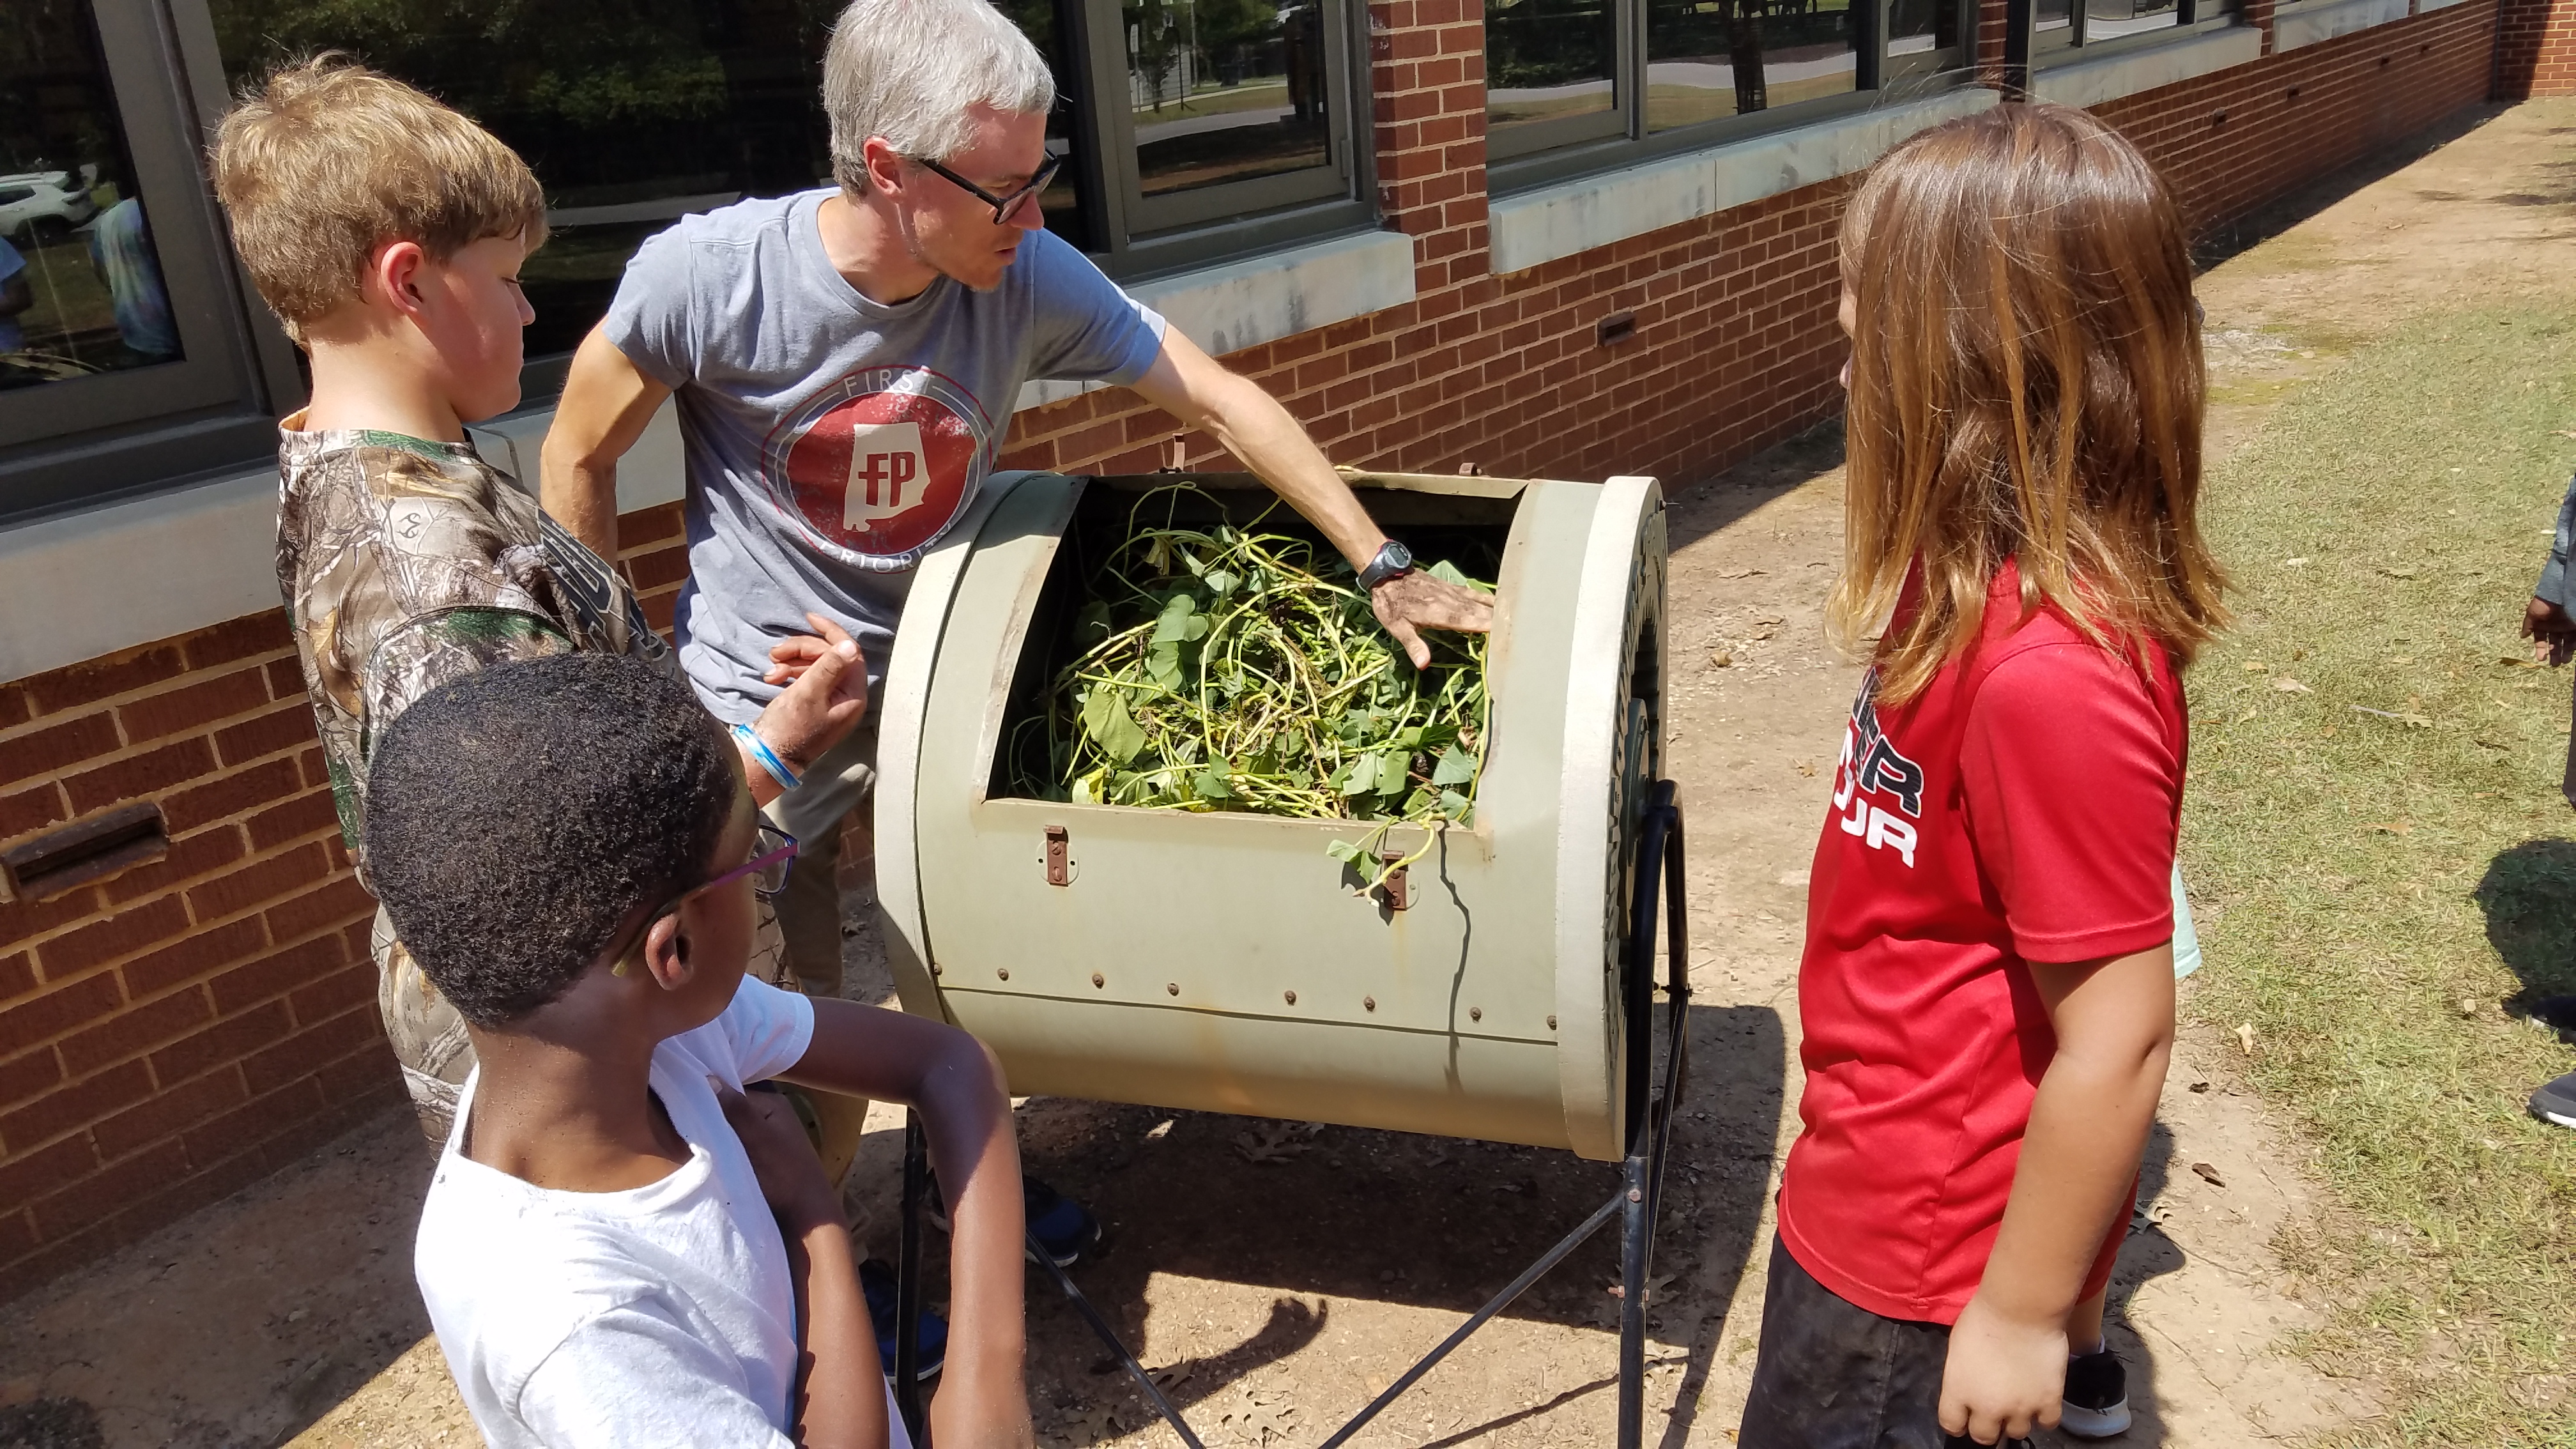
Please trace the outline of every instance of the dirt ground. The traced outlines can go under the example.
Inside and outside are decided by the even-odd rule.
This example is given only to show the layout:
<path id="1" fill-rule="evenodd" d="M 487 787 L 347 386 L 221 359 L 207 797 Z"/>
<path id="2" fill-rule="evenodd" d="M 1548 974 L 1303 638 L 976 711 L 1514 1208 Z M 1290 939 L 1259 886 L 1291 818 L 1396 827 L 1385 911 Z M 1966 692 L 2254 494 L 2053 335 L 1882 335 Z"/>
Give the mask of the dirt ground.
<path id="1" fill-rule="evenodd" d="M 1795 1126 L 1796 969 L 1807 866 L 1857 672 L 1824 646 L 1819 610 L 1839 552 L 1839 441 L 1829 429 L 1673 496 L 1671 760 L 1692 816 L 1693 1078 L 1679 1125 L 1650 1319 L 1649 1435 L 1665 1446 L 1732 1443 L 1759 1315 L 1776 1171 Z M 1614 1189 L 1613 1170 L 1557 1152 L 1060 1100 L 1032 1100 L 1021 1114 L 1027 1168 L 1094 1206 L 1111 1230 L 1106 1250 L 1077 1276 L 1210 1445 L 1315 1444 Z M 410 1280 L 411 1231 L 431 1157 L 407 1119 L 386 1118 L 282 1175 L 9 1308 L 0 1348 L 0 1447 L 473 1444 Z M 2254 433 L 2282 394 L 2399 318 L 2432 307 L 2499 301 L 2576 276 L 2576 103 L 2540 102 L 2477 114 L 2248 224 L 2202 282 L 2213 376 L 2212 457 Z M 2176 1057 L 2113 1294 L 2112 1339 L 2129 1363 L 2138 1422 L 2123 1442 L 2211 1448 L 2322 1431 L 2375 1411 L 2368 1384 L 2324 1378 L 2282 1346 L 2315 1315 L 2283 1294 L 2271 1244 L 2318 1211 L 2299 1149 L 2235 1077 L 2235 1041 L 2187 1033 Z M 1615 1405 L 1615 1258 L 1607 1236 L 1581 1250 L 1355 1440 L 1360 1445 L 1607 1444 Z M 1033 1278 L 1031 1392 L 1046 1443 L 1174 1444 L 1065 1303 Z M 880 1108 L 852 1180 L 851 1208 L 869 1250 L 891 1255 L 899 1128 Z M 864 992 L 876 942 L 866 929 L 850 942 Z"/>

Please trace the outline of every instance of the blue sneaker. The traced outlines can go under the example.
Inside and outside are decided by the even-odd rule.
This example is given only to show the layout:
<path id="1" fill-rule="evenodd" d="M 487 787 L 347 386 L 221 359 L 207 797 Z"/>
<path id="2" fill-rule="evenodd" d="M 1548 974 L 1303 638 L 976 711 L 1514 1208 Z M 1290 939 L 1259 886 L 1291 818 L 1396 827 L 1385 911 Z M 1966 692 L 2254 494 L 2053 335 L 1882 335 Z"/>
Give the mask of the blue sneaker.
<path id="1" fill-rule="evenodd" d="M 892 1266 L 878 1259 L 867 1259 L 858 1267 L 860 1282 L 877 1341 L 883 1371 L 891 1384 L 894 1376 L 897 1354 L 898 1308 L 898 1278 Z M 920 1318 L 918 1380 L 926 1381 L 941 1372 L 949 1330 L 947 1320 L 924 1307 Z"/>
<path id="2" fill-rule="evenodd" d="M 1056 1267 L 1069 1269 L 1099 1244 L 1103 1235 L 1101 1225 L 1085 1208 L 1036 1179 L 1023 1176 L 1025 1225 L 1039 1246 L 1043 1247 Z M 949 1231 L 949 1221 L 935 1175 L 931 1181 L 927 1204 L 929 1219 L 941 1232 Z M 1032 1249 L 1027 1254 L 1033 1262 L 1037 1255 Z"/>

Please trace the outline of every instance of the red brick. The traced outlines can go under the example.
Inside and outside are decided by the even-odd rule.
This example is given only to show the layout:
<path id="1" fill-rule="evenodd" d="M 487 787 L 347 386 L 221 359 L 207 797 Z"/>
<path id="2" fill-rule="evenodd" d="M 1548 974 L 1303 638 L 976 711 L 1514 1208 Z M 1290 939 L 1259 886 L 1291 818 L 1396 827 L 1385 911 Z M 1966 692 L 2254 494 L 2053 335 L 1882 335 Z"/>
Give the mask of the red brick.
<path id="1" fill-rule="evenodd" d="M 220 1020 L 153 1053 L 149 1058 L 156 1081 L 167 1086 L 221 1066 L 226 1066 L 285 1037 L 294 1027 L 285 1003 L 271 1000 L 237 1016 Z"/>
<path id="2" fill-rule="evenodd" d="M 9 841 L 70 817 L 59 786 L 50 780 L 33 789 L 0 797 L 0 841 Z"/>
<path id="3" fill-rule="evenodd" d="M 295 1021 L 304 1025 L 321 1023 L 343 1011 L 376 1000 L 378 975 L 371 961 L 360 961 L 294 992 L 289 999 Z"/>
<path id="4" fill-rule="evenodd" d="M 142 688 L 177 676 L 186 668 L 180 651 L 171 645 L 163 644 L 65 667 L 23 682 L 37 714 L 52 714 Z"/>
<path id="5" fill-rule="evenodd" d="M 198 922 L 208 922 L 284 898 L 303 886 L 322 878 L 328 869 L 328 859 L 320 844 L 309 842 L 278 855 L 247 864 L 187 890 L 188 905 Z"/>
<path id="6" fill-rule="evenodd" d="M 330 783 L 330 775 L 325 754 L 318 744 L 297 756 L 303 784 L 307 788 L 319 787 Z"/>
<path id="7" fill-rule="evenodd" d="M 281 949 L 216 975 L 210 984 L 216 1013 L 229 1016 L 259 1001 L 283 994 L 323 975 L 350 960 L 338 936 L 326 936 Z"/>
<path id="8" fill-rule="evenodd" d="M 332 791 L 318 790 L 268 808 L 244 822 L 254 849 L 264 851 L 305 836 L 338 830 L 338 818 Z"/>
<path id="9" fill-rule="evenodd" d="M 272 698 L 283 701 L 292 699 L 309 703 L 309 695 L 299 658 L 290 657 L 272 662 L 265 666 Z"/>
<path id="10" fill-rule="evenodd" d="M 39 1241 L 35 1233 L 30 1214 L 22 1210 L 0 1215 L 0 1264 L 26 1256 L 35 1249 Z"/>
<path id="11" fill-rule="evenodd" d="M 408 1101 L 396 1061 L 389 1047 L 378 1038 L 323 1067 L 317 1079 L 326 1095 L 334 1100 L 367 1101 Z"/>
<path id="12" fill-rule="evenodd" d="M 273 908 L 265 914 L 271 939 L 287 943 L 325 928 L 335 929 L 372 922 L 377 904 L 353 875 L 343 875 Z"/>
<path id="13" fill-rule="evenodd" d="M 295 643 L 285 611 L 280 608 L 238 618 L 189 635 L 183 642 L 189 668 L 200 670 L 254 656 L 294 649 Z"/>
<path id="14" fill-rule="evenodd" d="M 23 685 L 12 683 L 0 686 L 0 730 L 13 728 L 34 718 L 34 708 Z"/>
<path id="15" fill-rule="evenodd" d="M 153 1081 L 143 1062 L 131 1062 L 56 1090 L 0 1117 L 0 1143 L 12 1158 L 30 1151 L 38 1145 L 97 1122 L 152 1095 Z"/>
<path id="16" fill-rule="evenodd" d="M 259 917 L 249 917 L 196 931 L 169 946 L 128 961 L 119 968 L 128 999 L 146 999 L 185 982 L 205 978 L 218 969 L 259 952 L 269 940 Z"/>
<path id="17" fill-rule="evenodd" d="M 228 825 L 177 838 L 163 857 L 105 880 L 101 888 L 111 905 L 121 905 L 198 878 L 232 863 L 244 854 L 239 831 Z"/>
<path id="18" fill-rule="evenodd" d="M 11 1106 L 51 1090 L 63 1080 L 58 1054 L 50 1046 L 0 1061 L 0 1107 Z"/>
<path id="19" fill-rule="evenodd" d="M 37 951 L 47 980 L 60 980 L 87 969 L 134 953 L 188 930 L 188 915 L 176 897 L 164 897 L 125 909 L 92 924 L 42 942 Z"/>
<path id="20" fill-rule="evenodd" d="M 311 712 L 300 696 L 269 712 L 216 731 L 213 737 L 219 758 L 226 767 L 237 767 L 253 759 L 312 744 L 318 736 Z"/>
<path id="21" fill-rule="evenodd" d="M 129 743 L 140 743 L 202 728 L 213 723 L 267 706 L 271 702 L 263 670 L 254 666 L 120 704 L 116 712 Z"/>
<path id="22" fill-rule="evenodd" d="M 112 1160 L 175 1134 L 243 1101 L 247 1096 L 238 1073 L 226 1071 L 196 1078 L 104 1120 L 92 1129 L 92 1137 L 102 1157 Z"/>
<path id="23" fill-rule="evenodd" d="M 122 744 L 112 718 L 107 712 L 97 712 L 0 741 L 0 784 L 36 776 L 55 774 L 76 763 L 112 752 Z"/>
<path id="24" fill-rule="evenodd" d="M 113 1062 L 124 1061 L 183 1034 L 212 1018 L 203 989 L 190 987 L 130 1008 L 87 1030 L 57 1043 L 67 1071 L 77 1077 Z"/>
<path id="25" fill-rule="evenodd" d="M 45 1194 L 55 1192 L 96 1170 L 99 1159 L 85 1133 L 26 1154 L 15 1154 L 0 1163 L 0 1212 L 13 1209 Z"/>
<path id="26" fill-rule="evenodd" d="M 352 1010 L 300 1030 L 296 1035 L 246 1058 L 242 1064 L 244 1079 L 253 1092 L 267 1092 L 295 1079 L 313 1075 L 321 1067 L 381 1037 L 381 1026 L 375 1010 Z"/>
<path id="27" fill-rule="evenodd" d="M 37 984 L 32 955 L 26 952 L 20 952 L 5 958 L 0 958 L 0 1001 L 14 1000 L 33 991 Z"/>
<path id="28" fill-rule="evenodd" d="M 628 562 L 638 591 L 651 590 L 676 585 L 689 576 L 689 551 L 684 547 L 672 547 L 633 556 Z"/>
<path id="29" fill-rule="evenodd" d="M 124 1159 L 33 1204 L 35 1224 L 40 1234 L 50 1240 L 67 1237 L 84 1226 L 107 1218 L 149 1195 L 186 1171 L 185 1152 L 177 1140 L 169 1140 Z"/>
<path id="30" fill-rule="evenodd" d="M 115 804 L 146 798 L 213 772 L 216 767 L 211 747 L 204 738 L 187 738 L 71 776 L 65 783 L 73 811 L 83 814 Z"/>
<path id="31" fill-rule="evenodd" d="M 175 834 L 190 832 L 208 824 L 238 816 L 270 802 L 290 797 L 307 788 L 296 761 L 276 758 L 173 795 L 162 802 L 168 829 Z"/>
<path id="32" fill-rule="evenodd" d="M 93 916 L 100 910 L 100 897 L 94 888 L 85 886 L 45 901 L 0 903 L 0 945 L 32 939 Z"/>
<path id="33" fill-rule="evenodd" d="M 306 1128 L 329 1105 L 317 1077 L 305 1077 L 264 1095 L 253 1097 L 184 1132 L 183 1141 L 191 1164 L 201 1170 L 248 1152 L 283 1137 L 293 1142 L 306 1134 L 297 1129 Z"/>
<path id="34" fill-rule="evenodd" d="M 672 502 L 621 515 L 617 521 L 617 547 L 621 558 L 635 551 L 682 536 L 682 504 Z"/>

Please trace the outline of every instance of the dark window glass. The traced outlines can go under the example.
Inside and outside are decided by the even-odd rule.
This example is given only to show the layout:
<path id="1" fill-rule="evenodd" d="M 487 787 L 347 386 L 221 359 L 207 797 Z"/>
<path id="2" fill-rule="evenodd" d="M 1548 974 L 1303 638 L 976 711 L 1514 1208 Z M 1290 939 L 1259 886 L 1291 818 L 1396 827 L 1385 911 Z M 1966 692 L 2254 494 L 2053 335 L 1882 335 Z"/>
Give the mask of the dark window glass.
<path id="1" fill-rule="evenodd" d="M 1269 0 L 1150 0 L 1122 7 L 1138 182 L 1146 197 L 1323 166 L 1331 162 L 1321 0 L 1282 5 Z"/>
<path id="2" fill-rule="evenodd" d="M 2060 33 L 2052 38 L 2063 40 L 2072 35 L 2074 0 L 2037 0 L 2034 15 L 2034 30 L 2043 36 L 2050 36 L 2052 32 Z"/>
<path id="3" fill-rule="evenodd" d="M 1891 61 L 1953 47 L 1960 43 L 1957 0 L 1892 0 L 1888 16 L 1888 55 Z"/>
<path id="4" fill-rule="evenodd" d="M 2176 0 L 2085 0 L 2084 41 L 2091 43 L 2174 26 L 2180 21 Z"/>
<path id="5" fill-rule="evenodd" d="M 830 183 L 829 133 L 820 102 L 820 66 L 840 0 L 386 0 L 362 7 L 329 0 L 208 0 L 229 82 L 236 88 L 257 82 L 275 63 L 322 49 L 340 49 L 470 115 L 527 159 L 548 194 L 551 238 L 520 273 L 536 317 L 525 342 L 531 358 L 569 351 L 604 312 L 628 258 L 640 243 L 681 216 L 752 196 L 775 196 Z M 1003 6 L 1050 56 L 1061 88 L 1067 78 L 1052 0 L 1018 0 Z M 1051 224 L 1082 235 L 1069 179 L 1043 198 Z"/>
<path id="6" fill-rule="evenodd" d="M 0 45 L 0 388 L 16 388 L 177 361 L 182 349 L 142 200 L 131 181 L 132 169 L 89 5 L 72 0 L 9 6 L 10 37 Z"/>
<path id="7" fill-rule="evenodd" d="M 1612 110 L 1616 103 L 1616 19 L 1609 0 L 1485 0 L 1489 135 L 1500 135 L 1520 126 Z"/>
<path id="8" fill-rule="evenodd" d="M 1849 92 L 1856 87 L 1856 33 L 1852 0 L 1648 0 L 1647 126 L 1661 130 Z"/>
<path id="9" fill-rule="evenodd" d="M 1068 27 L 1062 19 L 1056 0 L 996 0 L 997 6 L 1018 25 L 1044 55 L 1057 85 L 1058 101 L 1048 120 L 1047 143 L 1050 153 L 1071 156 L 1077 100 L 1081 93 L 1074 84 L 1080 68 L 1074 64 Z M 1038 199 L 1050 229 L 1087 250 L 1096 243 L 1077 177 L 1079 166 L 1063 166 Z"/>

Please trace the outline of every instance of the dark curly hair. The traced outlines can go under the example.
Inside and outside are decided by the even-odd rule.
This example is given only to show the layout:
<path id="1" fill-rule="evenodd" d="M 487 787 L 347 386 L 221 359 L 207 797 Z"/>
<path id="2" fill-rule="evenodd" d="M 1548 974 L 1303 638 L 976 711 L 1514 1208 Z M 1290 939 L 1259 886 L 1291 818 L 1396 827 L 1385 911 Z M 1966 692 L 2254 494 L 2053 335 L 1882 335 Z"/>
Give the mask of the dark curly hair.
<path id="1" fill-rule="evenodd" d="M 409 706 L 384 733 L 372 759 L 365 831 L 368 877 L 404 944 L 432 982 L 468 1022 L 488 1029 L 506 1025 L 555 999 L 599 957 L 633 916 L 704 882 L 739 786 L 733 747 L 683 683 L 638 660 L 620 655 L 574 654 L 499 664 L 443 685 Z"/>

